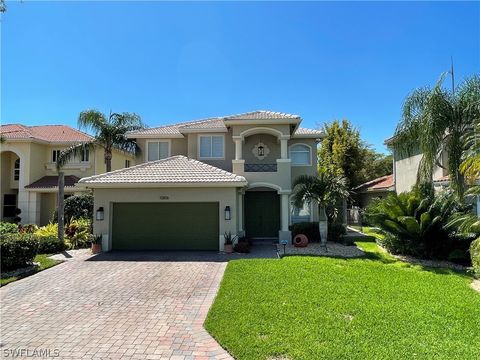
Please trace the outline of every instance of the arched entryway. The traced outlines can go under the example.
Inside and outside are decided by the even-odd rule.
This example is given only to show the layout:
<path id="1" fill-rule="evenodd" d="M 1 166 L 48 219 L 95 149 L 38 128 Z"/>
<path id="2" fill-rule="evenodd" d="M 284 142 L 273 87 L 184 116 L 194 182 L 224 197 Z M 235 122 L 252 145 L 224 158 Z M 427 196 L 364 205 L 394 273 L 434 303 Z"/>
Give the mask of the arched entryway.
<path id="1" fill-rule="evenodd" d="M 274 188 L 262 186 L 248 189 L 245 193 L 244 198 L 244 209 L 245 235 L 251 239 L 278 239 L 278 235 L 281 228 L 280 207 L 280 196 Z"/>

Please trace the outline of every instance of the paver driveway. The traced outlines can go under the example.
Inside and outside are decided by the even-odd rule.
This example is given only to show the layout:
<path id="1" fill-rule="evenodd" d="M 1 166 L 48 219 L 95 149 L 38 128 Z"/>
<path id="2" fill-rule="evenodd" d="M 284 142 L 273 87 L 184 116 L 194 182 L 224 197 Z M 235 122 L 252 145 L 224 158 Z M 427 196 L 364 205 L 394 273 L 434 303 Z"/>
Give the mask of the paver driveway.
<path id="1" fill-rule="evenodd" d="M 231 358 L 202 327 L 205 318 L 216 293 L 227 262 L 215 261 L 206 261 L 200 257 L 179 259 L 157 258 L 153 255 L 137 258 L 133 256 L 119 257 L 114 254 L 103 257 L 102 261 L 73 260 L 1 288 L 1 349 L 3 357 L 13 357 L 13 352 L 31 357 L 33 351 L 50 351 L 50 356 L 59 355 L 58 358 L 89 359 L 220 359 Z"/>

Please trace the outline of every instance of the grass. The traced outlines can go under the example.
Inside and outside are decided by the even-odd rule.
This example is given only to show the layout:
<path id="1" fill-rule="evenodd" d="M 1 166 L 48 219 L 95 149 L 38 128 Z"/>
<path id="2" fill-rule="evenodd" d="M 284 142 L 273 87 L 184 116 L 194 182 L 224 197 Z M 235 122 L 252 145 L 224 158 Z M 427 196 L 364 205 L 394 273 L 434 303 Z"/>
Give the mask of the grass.
<path id="1" fill-rule="evenodd" d="M 25 277 L 54 266 L 60 263 L 61 263 L 61 261 L 50 259 L 51 254 L 39 254 L 34 258 L 34 262 L 39 263 L 39 266 L 35 272 L 22 275 L 5 278 L 1 278 L 0 281 L 0 287 Z"/>
<path id="2" fill-rule="evenodd" d="M 286 257 L 281 260 L 264 259 L 252 260 L 236 260 L 229 263 L 218 294 L 205 323 L 206 329 L 237 359 L 463 359 L 480 359 L 480 295 L 468 287 L 472 279 L 465 274 L 444 269 L 428 269 L 398 261 L 383 251 L 373 242 L 360 242 L 356 244 L 368 253 L 365 259 L 338 259 L 322 257 Z"/>

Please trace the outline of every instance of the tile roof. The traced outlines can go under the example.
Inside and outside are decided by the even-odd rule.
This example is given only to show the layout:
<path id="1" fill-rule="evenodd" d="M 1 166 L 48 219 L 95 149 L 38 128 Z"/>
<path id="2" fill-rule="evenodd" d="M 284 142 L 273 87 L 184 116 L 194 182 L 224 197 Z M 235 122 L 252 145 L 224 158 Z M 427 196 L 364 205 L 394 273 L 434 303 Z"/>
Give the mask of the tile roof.
<path id="1" fill-rule="evenodd" d="M 162 136 L 166 137 L 171 136 L 176 136 L 181 137 L 182 133 L 191 132 L 195 130 L 213 130 L 226 132 L 227 128 L 225 124 L 225 120 L 259 120 L 282 119 L 300 119 L 299 115 L 294 115 L 285 113 L 260 110 L 262 111 L 257 111 L 222 117 L 209 118 L 185 122 L 181 122 L 177 124 L 162 125 L 162 126 L 135 131 L 129 133 L 130 137 L 139 136 L 147 136 L 151 135 L 156 136 Z M 294 135 L 320 135 L 324 134 L 323 130 L 310 129 L 304 128 L 298 128 Z"/>
<path id="2" fill-rule="evenodd" d="M 393 191 L 394 189 L 394 180 L 393 175 L 385 175 L 387 176 L 380 177 L 360 185 L 353 189 L 357 192 L 380 191 Z"/>
<path id="3" fill-rule="evenodd" d="M 152 161 L 131 167 L 89 177 L 83 178 L 78 182 L 89 185 L 92 184 L 179 184 L 184 183 L 188 184 L 225 183 L 232 183 L 232 186 L 239 183 L 242 185 L 247 183 L 245 178 L 218 168 L 184 156 L 179 155 L 160 160 Z"/>
<path id="4" fill-rule="evenodd" d="M 295 132 L 294 134 L 297 135 L 323 135 L 324 133 L 324 131 L 320 129 L 319 130 L 315 129 L 301 128 L 300 126 Z"/>
<path id="5" fill-rule="evenodd" d="M 54 125 L 32 126 L 26 126 L 19 124 L 9 124 L 5 125 L 0 125 L 0 131 L 1 135 L 8 140 L 25 140 L 34 139 L 49 142 L 58 142 L 62 143 L 67 142 L 81 142 L 92 141 L 92 137 L 78 130 L 65 125 Z"/>
<path id="6" fill-rule="evenodd" d="M 30 189 L 43 188 L 41 189 L 48 188 L 56 188 L 58 184 L 58 176 L 44 176 L 38 180 L 26 186 L 25 187 L 25 188 Z M 65 187 L 74 187 L 77 182 L 81 179 L 73 175 L 66 175 L 64 178 Z"/>
<path id="7" fill-rule="evenodd" d="M 261 110 L 250 112 L 240 114 L 232 115 L 224 117 L 225 120 L 238 120 L 242 119 L 247 120 L 255 120 L 259 119 L 260 120 L 265 119 L 263 120 L 272 119 L 300 119 L 300 116 L 286 113 L 269 111 Z"/>

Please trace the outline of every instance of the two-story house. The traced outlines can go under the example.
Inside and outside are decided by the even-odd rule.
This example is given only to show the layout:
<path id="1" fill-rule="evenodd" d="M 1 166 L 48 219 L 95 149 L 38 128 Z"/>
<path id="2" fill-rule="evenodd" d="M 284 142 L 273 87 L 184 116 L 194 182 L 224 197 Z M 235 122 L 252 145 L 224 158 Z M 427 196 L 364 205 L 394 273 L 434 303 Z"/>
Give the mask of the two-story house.
<path id="1" fill-rule="evenodd" d="M 3 221 L 11 221 L 15 216 L 15 211 L 18 207 L 21 211 L 22 224 L 31 223 L 43 225 L 49 222 L 57 206 L 58 176 L 55 165 L 56 159 L 60 151 L 75 144 L 92 141 L 92 137 L 80 131 L 64 125 L 28 126 L 18 124 L 0 125 L 0 131 L 3 141 L 0 145 L 1 151 L 1 195 L 0 216 Z M 86 189 L 75 186 L 80 178 L 105 172 L 105 167 L 103 150 L 94 148 L 92 154 L 87 148 L 82 155 L 65 165 L 65 191 L 66 197 Z M 116 150 L 112 160 L 112 168 L 117 169 L 133 165 L 135 160 L 133 156 Z"/>
<path id="2" fill-rule="evenodd" d="M 291 205 L 292 182 L 298 175 L 305 174 L 315 175 L 317 171 L 317 144 L 323 135 L 323 131 L 300 128 L 302 119 L 296 115 L 267 111 L 257 111 L 243 114 L 187 122 L 132 132 L 128 136 L 136 140 L 142 151 L 136 159 L 137 166 L 81 179 L 79 184 L 94 191 L 96 217 L 94 223 L 94 233 L 104 235 L 103 250 L 117 249 L 200 250 L 223 250 L 225 233 L 244 235 L 250 238 L 291 240 L 289 224 L 300 221 L 318 221 L 318 205 L 306 203 L 300 210 Z"/>

